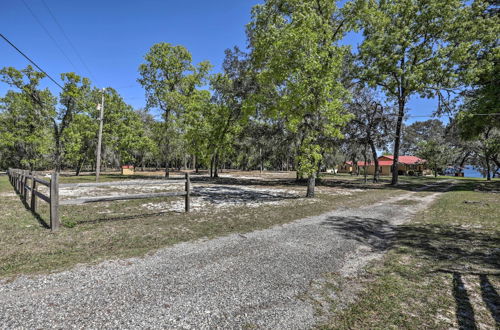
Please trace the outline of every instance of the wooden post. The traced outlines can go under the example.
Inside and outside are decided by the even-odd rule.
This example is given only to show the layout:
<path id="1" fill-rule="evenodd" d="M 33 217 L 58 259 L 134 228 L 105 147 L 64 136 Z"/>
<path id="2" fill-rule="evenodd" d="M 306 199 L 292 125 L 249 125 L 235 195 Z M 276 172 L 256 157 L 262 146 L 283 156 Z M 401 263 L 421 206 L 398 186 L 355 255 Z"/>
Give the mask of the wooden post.
<path id="1" fill-rule="evenodd" d="M 24 199 L 25 202 L 28 203 L 28 190 L 29 190 L 27 186 L 29 178 L 30 173 L 29 171 L 25 171 L 25 175 L 23 183 Z"/>
<path id="2" fill-rule="evenodd" d="M 37 191 L 37 184 L 35 180 L 36 173 L 34 172 L 32 172 L 31 191 L 31 208 L 32 212 L 36 212 L 37 206 L 37 201 L 35 191 Z"/>
<path id="3" fill-rule="evenodd" d="M 16 182 L 16 191 L 19 195 L 20 193 L 20 188 L 21 174 L 19 170 L 18 170 L 16 178 L 17 179 Z"/>
<path id="4" fill-rule="evenodd" d="M 58 230 L 60 224 L 59 217 L 59 186 L 58 181 L 59 177 L 59 173 L 55 172 L 51 175 L 50 190 L 50 221 L 51 231 L 55 231 Z"/>
<path id="5" fill-rule="evenodd" d="M 190 184 L 190 180 L 189 173 L 185 173 L 185 180 L 186 178 L 185 189 L 186 194 L 185 197 L 185 212 L 189 212 L 190 210 L 190 188 L 191 190 Z"/>
<path id="6" fill-rule="evenodd" d="M 24 175 L 23 170 L 20 170 L 20 176 L 18 184 L 18 187 L 19 185 L 18 190 L 20 195 L 23 196 L 23 191 L 22 187 L 23 185 Z"/>
<path id="7" fill-rule="evenodd" d="M 25 170 L 21 170 L 21 174 L 20 191 L 21 195 L 24 199 L 26 193 L 25 188 L 26 172 Z"/>

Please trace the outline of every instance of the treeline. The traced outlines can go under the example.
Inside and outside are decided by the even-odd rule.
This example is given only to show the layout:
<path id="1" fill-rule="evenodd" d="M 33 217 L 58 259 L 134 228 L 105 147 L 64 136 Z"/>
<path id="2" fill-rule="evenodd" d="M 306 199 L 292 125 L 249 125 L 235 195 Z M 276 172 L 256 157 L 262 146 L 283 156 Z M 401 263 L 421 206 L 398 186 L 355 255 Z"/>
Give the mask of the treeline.
<path id="1" fill-rule="evenodd" d="M 111 87 L 99 91 L 88 79 L 72 73 L 61 74 L 62 90 L 57 96 L 39 86 L 44 75 L 28 67 L 22 70 L 6 67 L 0 71 L 0 79 L 12 87 L 0 101 L 0 167 L 74 169 L 78 174 L 85 166 L 94 168 L 99 118 L 98 106 L 104 96 L 104 127 L 102 156 L 104 166 L 132 164 L 138 167 L 164 168 L 168 177 L 170 168 L 183 167 L 210 169 L 210 175 L 217 176 L 220 168 L 297 170 L 298 176 L 308 179 L 308 196 L 313 196 L 317 172 L 347 160 L 375 160 L 381 151 L 392 152 L 396 161 L 401 153 L 422 155 L 435 169 L 472 162 L 485 169 L 489 177 L 499 169 L 500 119 L 498 115 L 499 11 L 495 1 L 427 0 L 351 0 L 339 8 L 334 1 L 268 0 L 252 9 L 252 21 L 247 24 L 248 51 L 227 50 L 221 73 L 213 73 L 209 62 L 193 63 L 191 55 L 185 47 L 162 43 L 153 45 L 138 70 L 138 81 L 145 89 L 146 109 L 135 110 Z M 404 128 L 410 98 L 415 96 L 440 99 L 434 114 L 451 116 L 450 124 L 445 127 L 437 121 L 427 121 Z M 345 46 L 343 40 L 352 31 L 363 33 L 363 40 L 357 49 Z M 398 174 L 395 166 L 392 183 L 397 183 Z"/>

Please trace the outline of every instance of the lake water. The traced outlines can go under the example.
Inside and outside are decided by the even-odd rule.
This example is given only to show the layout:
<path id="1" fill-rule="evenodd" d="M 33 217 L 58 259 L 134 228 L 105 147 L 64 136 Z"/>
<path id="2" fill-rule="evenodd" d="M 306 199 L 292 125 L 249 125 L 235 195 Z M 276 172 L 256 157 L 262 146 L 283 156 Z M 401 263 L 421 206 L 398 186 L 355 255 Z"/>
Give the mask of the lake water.
<path id="1" fill-rule="evenodd" d="M 469 165 L 466 165 L 464 169 L 464 177 L 477 178 L 481 178 L 483 177 L 480 172 L 476 170 L 473 166 Z"/>

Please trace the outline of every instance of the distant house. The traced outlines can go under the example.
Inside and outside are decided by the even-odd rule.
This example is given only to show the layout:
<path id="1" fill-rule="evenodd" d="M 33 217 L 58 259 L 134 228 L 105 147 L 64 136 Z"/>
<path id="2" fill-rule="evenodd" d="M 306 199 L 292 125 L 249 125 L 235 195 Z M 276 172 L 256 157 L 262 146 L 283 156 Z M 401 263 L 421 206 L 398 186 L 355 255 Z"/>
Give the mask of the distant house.
<path id="1" fill-rule="evenodd" d="M 426 160 L 420 158 L 415 156 L 399 156 L 398 163 L 398 171 L 400 175 L 426 175 L 431 174 L 426 165 Z M 359 161 L 354 165 L 349 161 L 339 166 L 338 173 L 356 173 L 366 167 L 367 173 L 373 176 L 375 169 L 375 165 L 372 161 L 365 164 L 363 161 Z M 390 155 L 379 156 L 378 160 L 380 171 L 380 175 L 389 175 L 393 172 L 391 170 L 393 163 L 394 157 Z"/>

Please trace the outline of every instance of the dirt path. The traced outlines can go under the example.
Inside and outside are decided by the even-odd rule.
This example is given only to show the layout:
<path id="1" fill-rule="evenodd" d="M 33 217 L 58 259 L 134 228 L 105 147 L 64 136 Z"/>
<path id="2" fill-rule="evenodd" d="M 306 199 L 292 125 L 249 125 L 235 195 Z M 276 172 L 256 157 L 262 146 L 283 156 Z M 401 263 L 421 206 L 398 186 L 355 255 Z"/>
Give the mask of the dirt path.
<path id="1" fill-rule="evenodd" d="M 311 283 L 320 280 L 325 273 L 354 274 L 370 260 L 381 255 L 390 240 L 391 228 L 406 221 L 417 212 L 425 208 L 438 196 L 439 192 L 423 197 L 419 193 L 411 192 L 383 202 L 359 208 L 339 210 L 318 216 L 299 220 L 289 224 L 243 235 L 236 234 L 212 240 L 184 243 L 163 249 L 151 256 L 106 262 L 95 266 L 81 266 L 68 271 L 44 276 L 20 277 L 9 283 L 0 283 L 0 328 L 121 328 L 215 328 L 242 328 L 246 327 L 296 329 L 309 328 L 317 322 L 314 307 L 308 299 L 299 299 L 312 290 Z M 376 234 L 365 243 L 349 237 L 348 230 L 356 230 L 356 224 L 367 221 L 376 224 Z"/>

